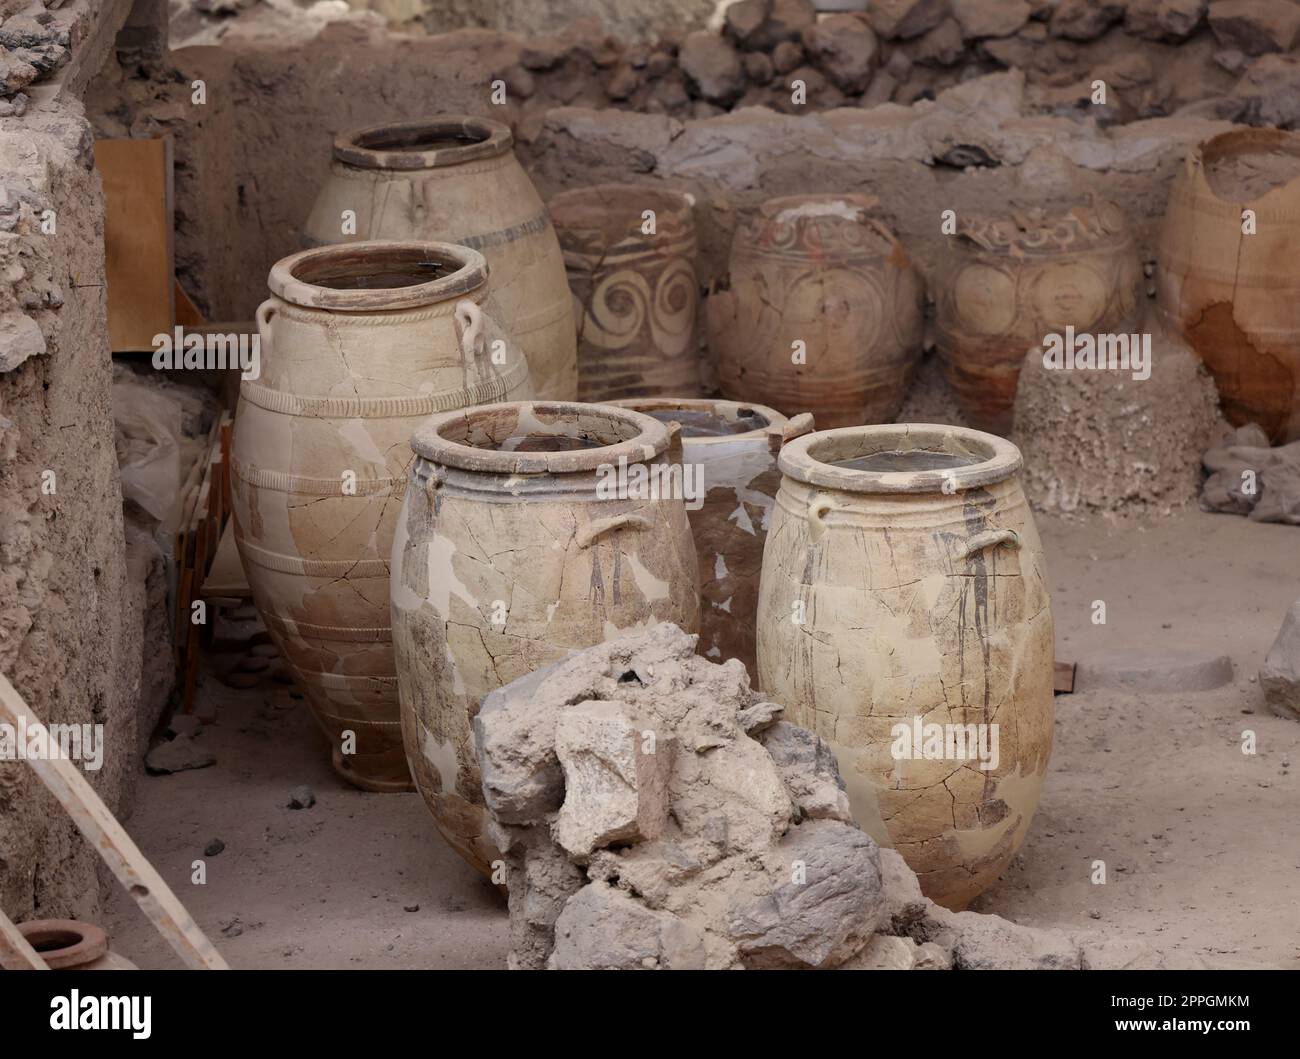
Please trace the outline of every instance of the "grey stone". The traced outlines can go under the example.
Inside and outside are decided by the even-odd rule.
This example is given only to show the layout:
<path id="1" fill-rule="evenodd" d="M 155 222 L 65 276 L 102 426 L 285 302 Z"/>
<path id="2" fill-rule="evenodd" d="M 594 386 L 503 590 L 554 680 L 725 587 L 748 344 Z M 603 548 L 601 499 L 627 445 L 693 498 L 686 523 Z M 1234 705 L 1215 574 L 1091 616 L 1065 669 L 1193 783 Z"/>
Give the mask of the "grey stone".
<path id="1" fill-rule="evenodd" d="M 217 762 L 216 754 L 198 744 L 191 736 L 179 736 L 169 741 L 165 741 L 152 748 L 146 755 L 145 762 L 147 771 L 156 774 L 168 774 L 188 770 L 209 767 Z"/>
<path id="2" fill-rule="evenodd" d="M 1124 23 L 1124 27 L 1127 32 L 1146 39 L 1168 42 L 1178 42 L 1186 39 L 1196 32 L 1203 23 L 1208 6 L 1208 0 L 1128 0 Z"/>
<path id="3" fill-rule="evenodd" d="M 33 356 L 45 355 L 47 349 L 45 339 L 37 322 L 31 317 L 16 311 L 9 311 L 0 316 L 0 373 L 12 371 Z"/>
<path id="4" fill-rule="evenodd" d="M 556 970 L 671 969 L 701 969 L 704 965 L 703 939 L 683 920 L 667 911 L 650 909 L 603 882 L 597 881 L 584 887 L 566 902 L 555 923 L 555 945 L 547 966 Z"/>
<path id="5" fill-rule="evenodd" d="M 214 839 L 205 846 L 203 854 L 207 857 L 213 857 L 218 855 L 224 851 L 225 847 L 225 843 L 219 839 Z"/>
<path id="6" fill-rule="evenodd" d="M 833 820 L 807 822 L 791 829 L 779 845 L 784 875 L 768 892 L 756 898 L 734 896 L 727 913 L 726 933 L 737 943 L 746 966 L 758 968 L 835 967 L 854 954 L 876 930 L 884 908 L 877 844 L 855 827 Z"/>
<path id="7" fill-rule="evenodd" d="M 781 771 L 782 778 L 801 817 L 808 819 L 830 819 L 854 824 L 843 779 L 840 775 L 834 753 L 821 738 L 809 730 L 781 720 L 762 732 L 759 739 Z"/>
<path id="8" fill-rule="evenodd" d="M 957 62 L 964 52 L 964 40 L 960 26 L 955 19 L 948 18 L 924 35 L 918 43 L 915 55 L 916 62 L 944 66 L 948 66 Z"/>
<path id="9" fill-rule="evenodd" d="M 1230 683 L 1234 675 L 1230 656 L 1205 652 L 1177 645 L 1165 647 L 1116 647 L 1079 660 L 1076 670 L 1075 692 L 1101 688 L 1109 688 L 1131 692 L 1173 693 L 1214 689 Z"/>
<path id="10" fill-rule="evenodd" d="M 1275 0 L 1216 0 L 1209 5 L 1208 16 L 1210 26 L 1216 38 L 1224 48 L 1237 48 L 1248 55 L 1290 51 L 1300 39 L 1300 4 Z"/>
<path id="11" fill-rule="evenodd" d="M 1026 0 L 952 0 L 952 13 L 958 24 L 965 39 L 970 40 L 988 37 L 1006 37 L 1015 33 L 1028 22 L 1031 10 Z"/>
<path id="12" fill-rule="evenodd" d="M 933 29 L 946 18 L 949 12 L 949 0 L 872 0 L 868 8 L 867 16 L 874 30 L 886 39 L 913 39 Z"/>
<path id="13" fill-rule="evenodd" d="M 833 14 L 803 30 L 802 41 L 806 52 L 811 59 L 842 92 L 857 94 L 865 90 L 879 61 L 879 46 L 875 33 L 859 19 L 850 14 Z"/>
<path id="14" fill-rule="evenodd" d="M 1050 17 L 1050 30 L 1056 36 L 1079 41 L 1086 41 L 1095 39 L 1124 17 L 1126 6 L 1124 0 L 1061 0 Z"/>
<path id="15" fill-rule="evenodd" d="M 725 106 L 740 98 L 744 91 L 746 83 L 743 66 L 735 49 L 728 41 L 703 31 L 696 31 L 687 36 L 679 52 L 679 65 L 693 91 L 708 102 Z"/>
<path id="16" fill-rule="evenodd" d="M 292 810 L 299 810 L 308 809 L 316 804 L 316 798 L 313 790 L 309 786 L 300 785 L 293 788 L 290 793 L 290 799 L 287 807 Z"/>
<path id="17" fill-rule="evenodd" d="M 763 701 L 754 704 L 739 711 L 737 719 L 742 729 L 749 734 L 756 735 L 768 728 L 778 720 L 784 711 L 779 704 Z"/>
<path id="18" fill-rule="evenodd" d="M 1296 601 L 1287 612 L 1278 635 L 1268 652 L 1259 674 L 1260 683 L 1270 710 L 1279 716 L 1300 721 L 1300 601 Z"/>
<path id="19" fill-rule="evenodd" d="M 985 916 L 970 912 L 949 913 L 940 917 L 953 935 L 953 966 L 961 970 L 1082 970 L 1082 951 L 1077 941 L 1065 932 L 1024 927 L 993 916 Z"/>
<path id="20" fill-rule="evenodd" d="M 1230 96 L 1242 106 L 1236 117 L 1239 122 L 1256 125 L 1271 125 L 1286 129 L 1293 129 L 1300 125 L 1300 61 L 1291 55 L 1271 54 L 1257 58 L 1247 66 Z M 1241 52 L 1232 52 L 1237 56 L 1245 63 Z"/>
<path id="21" fill-rule="evenodd" d="M 799 67 L 805 61 L 805 54 L 801 44 L 795 41 L 782 41 L 772 50 L 772 61 L 775 72 L 779 74 L 786 74 Z"/>
<path id="22" fill-rule="evenodd" d="M 770 0 L 739 0 L 727 7 L 724 16 L 724 32 L 740 46 L 745 49 L 751 46 L 751 40 L 756 48 L 758 32 L 767 18 L 770 10 Z"/>

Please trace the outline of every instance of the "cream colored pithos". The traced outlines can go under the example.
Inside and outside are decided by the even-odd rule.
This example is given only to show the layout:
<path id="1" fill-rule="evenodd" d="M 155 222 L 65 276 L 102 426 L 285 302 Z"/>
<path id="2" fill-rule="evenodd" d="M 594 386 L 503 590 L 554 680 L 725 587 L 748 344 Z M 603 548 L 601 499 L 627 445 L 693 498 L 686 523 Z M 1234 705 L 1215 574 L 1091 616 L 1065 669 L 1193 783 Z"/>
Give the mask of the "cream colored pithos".
<path id="1" fill-rule="evenodd" d="M 776 460 L 783 443 L 813 430 L 813 418 L 805 413 L 790 419 L 766 406 L 711 399 L 642 398 L 610 402 L 640 411 L 664 422 L 677 422 L 682 432 L 683 465 L 700 492 L 686 501 L 699 565 L 701 614 L 699 652 L 715 662 L 736 658 L 743 662 L 752 680 L 757 684 L 755 621 L 763 551 L 781 477 Z"/>
<path id="2" fill-rule="evenodd" d="M 388 609 L 388 561 L 415 428 L 429 413 L 529 393 L 527 363 L 480 306 L 487 296 L 486 265 L 477 251 L 445 244 L 361 243 L 306 251 L 277 262 L 269 277 L 272 297 L 258 309 L 263 372 L 242 384 L 232 447 L 232 483 L 236 541 L 258 611 L 290 665 L 331 745 L 335 767 L 350 783 L 372 790 L 409 790 L 410 780 L 402 748 Z"/>
<path id="3" fill-rule="evenodd" d="M 834 430 L 802 437 L 785 446 L 779 461 L 783 477 L 764 556 L 758 613 L 759 673 L 765 695 L 785 706 L 789 720 L 817 731 L 836 751 L 856 821 L 880 843 L 896 847 L 919 876 L 927 897 L 960 910 L 996 879 L 1027 834 L 1050 757 L 1053 714 L 1053 629 L 1041 543 L 1019 482 L 1020 452 L 1007 441 L 981 432 L 946 426 L 886 425 Z"/>
<path id="4" fill-rule="evenodd" d="M 392 615 L 405 744 L 413 775 L 444 837 L 469 862 L 487 875 L 498 854 L 485 837 L 480 775 L 470 725 L 485 694 L 577 649 L 629 630 L 666 620 L 695 632 L 699 609 L 695 554 L 683 499 L 662 488 L 653 496 L 635 484 L 670 468 L 670 428 L 645 415 L 607 406 L 542 402 L 500 404 L 432 417 L 410 441 L 417 455 L 393 544 Z"/>
<path id="5" fill-rule="evenodd" d="M 489 264 L 493 294 L 500 309 L 499 323 L 523 351 L 530 367 L 535 393 L 541 398 L 572 401 L 577 395 L 576 334 L 563 259 L 552 224 L 539 194 L 514 155 L 511 129 L 495 121 L 449 114 L 421 121 L 387 123 L 341 133 L 335 140 L 332 166 L 304 228 L 306 245 L 332 244 L 354 239 L 432 239 L 467 246 L 482 253 Z"/>

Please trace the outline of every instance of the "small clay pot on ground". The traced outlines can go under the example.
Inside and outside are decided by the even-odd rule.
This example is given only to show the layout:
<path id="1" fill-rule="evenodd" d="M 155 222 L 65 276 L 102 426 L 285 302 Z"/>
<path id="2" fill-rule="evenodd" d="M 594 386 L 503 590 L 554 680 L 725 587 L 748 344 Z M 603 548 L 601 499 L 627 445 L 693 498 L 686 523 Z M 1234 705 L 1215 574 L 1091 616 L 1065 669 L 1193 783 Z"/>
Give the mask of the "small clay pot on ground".
<path id="1" fill-rule="evenodd" d="M 945 371 L 966 419 L 979 429 L 1007 436 L 1013 425 L 1016 387 L 1025 354 L 1051 333 L 1065 334 L 1065 329 L 1094 334 L 1131 331 L 1138 306 L 1142 275 L 1136 247 L 1127 218 L 1112 202 L 1098 201 L 1061 211 L 1027 210 L 1009 217 L 959 216 L 957 230 L 935 280 L 935 338 Z"/>
<path id="2" fill-rule="evenodd" d="M 106 933 L 96 925 L 80 921 L 61 919 L 41 919 L 18 924 L 19 931 L 52 970 L 100 971 L 105 970 L 137 970 L 136 965 L 124 957 L 111 951 Z"/>
<path id="3" fill-rule="evenodd" d="M 693 396 L 700 393 L 700 337 L 697 327 L 699 280 L 697 274 L 698 249 L 690 196 L 668 189 L 632 184 L 602 184 L 560 193 L 550 200 L 549 206 L 563 252 L 574 308 L 578 341 L 578 398 L 587 402 L 646 396 Z"/>
<path id="4" fill-rule="evenodd" d="M 499 307 L 498 322 L 523 351 L 531 371 L 536 395 L 547 399 L 572 400 L 577 392 L 574 322 L 559 243 L 539 194 L 515 156 L 510 127 L 491 120 L 461 115 L 441 115 L 416 121 L 385 123 L 340 133 L 335 139 L 332 165 L 305 224 L 304 241 L 308 247 L 354 240 L 435 240 L 470 247 L 486 257 Z"/>
<path id="5" fill-rule="evenodd" d="M 403 735 L 411 770 L 443 836 L 468 862 L 487 875 L 499 854 L 485 834 L 481 779 L 470 726 L 485 694 L 566 655 L 630 629 L 667 621 L 696 632 L 699 614 L 696 556 L 683 499 L 670 480 L 681 481 L 680 452 L 669 454 L 675 430 L 631 410 L 601 405 L 527 402 L 491 405 L 430 417 L 410 441 L 416 456 L 393 543 L 391 598 Z"/>
<path id="6" fill-rule="evenodd" d="M 1225 417 L 1236 427 L 1258 422 L 1275 446 L 1300 438 L 1300 274 L 1300 135 L 1273 129 L 1242 129 L 1215 136 L 1192 151 L 1174 180 L 1159 244 L 1156 282 L 1159 311 L 1167 326 L 1182 335 L 1203 360 L 1216 381 Z"/>
<path id="7" fill-rule="evenodd" d="M 1053 740 L 1053 631 L 1043 552 L 1020 482 L 1021 454 L 1011 443 L 986 433 L 949 426 L 901 424 L 831 430 L 787 443 L 778 461 L 783 477 L 765 549 L 758 612 L 759 679 L 765 695 L 784 706 L 788 720 L 816 731 L 835 751 L 856 822 L 879 843 L 895 847 L 917 873 L 927 897 L 958 910 L 994 882 L 1025 838 L 1038 801 Z"/>
<path id="8" fill-rule="evenodd" d="M 432 412 L 530 393 L 527 364 L 490 319 L 486 263 L 477 251 L 441 243 L 360 243 L 318 248 L 283 259 L 270 271 L 271 298 L 257 310 L 262 353 L 260 378 L 242 381 L 232 444 L 232 491 L 236 543 L 258 611 L 330 743 L 335 770 L 356 786 L 379 792 L 411 789 L 402 745 L 388 606 L 389 555 L 410 457 L 409 435 Z"/>
<path id="9" fill-rule="evenodd" d="M 745 665 L 752 683 L 758 685 L 755 622 L 763 551 L 780 477 L 776 459 L 784 442 L 812 431 L 813 418 L 806 414 L 789 419 L 774 409 L 718 399 L 650 398 L 611 402 L 668 422 L 676 422 L 681 429 L 683 465 L 701 490 L 698 498 L 688 498 L 687 508 L 698 556 L 701 606 L 699 653 L 718 663 L 735 657 Z"/>
<path id="10" fill-rule="evenodd" d="M 714 284 L 708 300 L 709 343 L 718 360 L 718 379 L 723 395 L 734 400 L 767 404 L 787 415 L 810 412 L 822 428 L 891 421 L 900 408 L 920 358 L 923 333 L 924 283 L 896 236 L 872 212 L 878 204 L 870 195 L 796 195 L 768 200 L 734 235 L 728 276 Z"/>

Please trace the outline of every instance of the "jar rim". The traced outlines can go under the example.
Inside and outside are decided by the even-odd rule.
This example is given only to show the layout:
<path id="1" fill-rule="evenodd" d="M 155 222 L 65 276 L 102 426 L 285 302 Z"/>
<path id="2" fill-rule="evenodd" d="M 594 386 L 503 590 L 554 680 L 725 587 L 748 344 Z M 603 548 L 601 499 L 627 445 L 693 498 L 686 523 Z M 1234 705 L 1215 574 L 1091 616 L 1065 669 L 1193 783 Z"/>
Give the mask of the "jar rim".
<path id="1" fill-rule="evenodd" d="M 485 286 L 488 273 L 486 261 L 477 250 L 455 244 L 429 241 L 374 241 L 331 244 L 302 251 L 278 260 L 269 273 L 268 287 L 275 296 L 296 306 L 339 311 L 374 312 L 421 307 L 454 298 L 471 296 Z M 327 280 L 386 276 L 384 269 L 410 272 L 415 277 L 420 269 L 443 270 L 441 276 L 397 286 L 336 286 Z"/>
<path id="2" fill-rule="evenodd" d="M 596 227 L 609 215 L 611 201 L 625 195 L 637 200 L 637 208 L 629 216 L 640 225 L 642 209 L 659 207 L 689 215 L 695 202 L 689 193 L 674 188 L 645 183 L 605 182 L 588 186 L 563 190 L 551 196 L 547 203 L 548 211 L 556 224 L 571 228 Z"/>
<path id="3" fill-rule="evenodd" d="M 408 170 L 440 168 L 496 156 L 509 151 L 513 145 L 513 134 L 508 126 L 492 120 L 468 115 L 450 114 L 415 120 L 386 122 L 345 131 L 335 137 L 332 154 L 337 161 L 357 168 L 387 170 Z M 420 144 L 445 139 L 464 141 L 455 145 L 425 146 Z"/>
<path id="4" fill-rule="evenodd" d="M 942 424 L 897 423 L 838 428 L 809 434 L 785 444 L 777 462 L 782 474 L 808 484 L 839 491 L 870 494 L 957 493 L 1003 481 L 1020 471 L 1023 461 L 1019 449 L 1005 438 L 973 429 Z M 874 471 L 837 466 L 832 460 L 849 460 L 878 453 L 918 451 L 959 456 L 978 456 L 978 461 L 950 468 L 891 471 Z"/>
<path id="5" fill-rule="evenodd" d="M 418 427 L 411 439 L 411 448 L 418 456 L 442 466 L 491 474 L 558 474 L 594 471 L 601 467 L 648 462 L 668 449 L 671 434 L 667 425 L 637 411 L 609 405 L 537 400 L 471 406 L 433 415 Z M 611 440 L 591 448 L 555 451 L 511 451 L 465 443 L 475 430 L 489 438 L 495 435 L 514 437 L 521 424 L 527 423 L 526 429 L 543 428 L 569 419 L 575 432 L 544 433 L 530 436 L 579 437 L 603 434 Z"/>

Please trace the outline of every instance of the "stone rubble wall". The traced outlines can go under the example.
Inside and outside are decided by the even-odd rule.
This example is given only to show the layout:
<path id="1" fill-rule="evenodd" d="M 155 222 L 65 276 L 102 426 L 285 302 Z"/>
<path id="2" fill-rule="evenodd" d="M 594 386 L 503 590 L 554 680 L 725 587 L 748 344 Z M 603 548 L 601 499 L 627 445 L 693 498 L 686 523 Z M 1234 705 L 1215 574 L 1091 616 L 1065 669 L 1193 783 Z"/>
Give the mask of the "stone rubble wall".
<path id="1" fill-rule="evenodd" d="M 160 582 L 152 539 L 124 526 L 111 404 L 111 363 L 106 330 L 102 193 L 93 166 L 93 135 L 78 97 L 105 58 L 130 4 L 122 0 L 72 0 L 51 13 L 65 40 L 49 53 L 51 66 L 1 98 L 0 141 L 0 668 L 43 721 L 105 725 L 104 766 L 84 774 L 113 811 L 128 813 L 144 737 L 156 720 L 158 688 L 142 707 L 143 633 L 147 607 L 159 607 Z M 11 918 L 94 916 L 104 873 L 99 859 L 24 762 L 3 760 L 0 764 L 0 905 Z M 43 23 L 10 8 L 43 13 L 40 3 L 5 6 L 0 32 Z M 11 73 L 21 61 L 11 49 L 0 56 Z"/>

